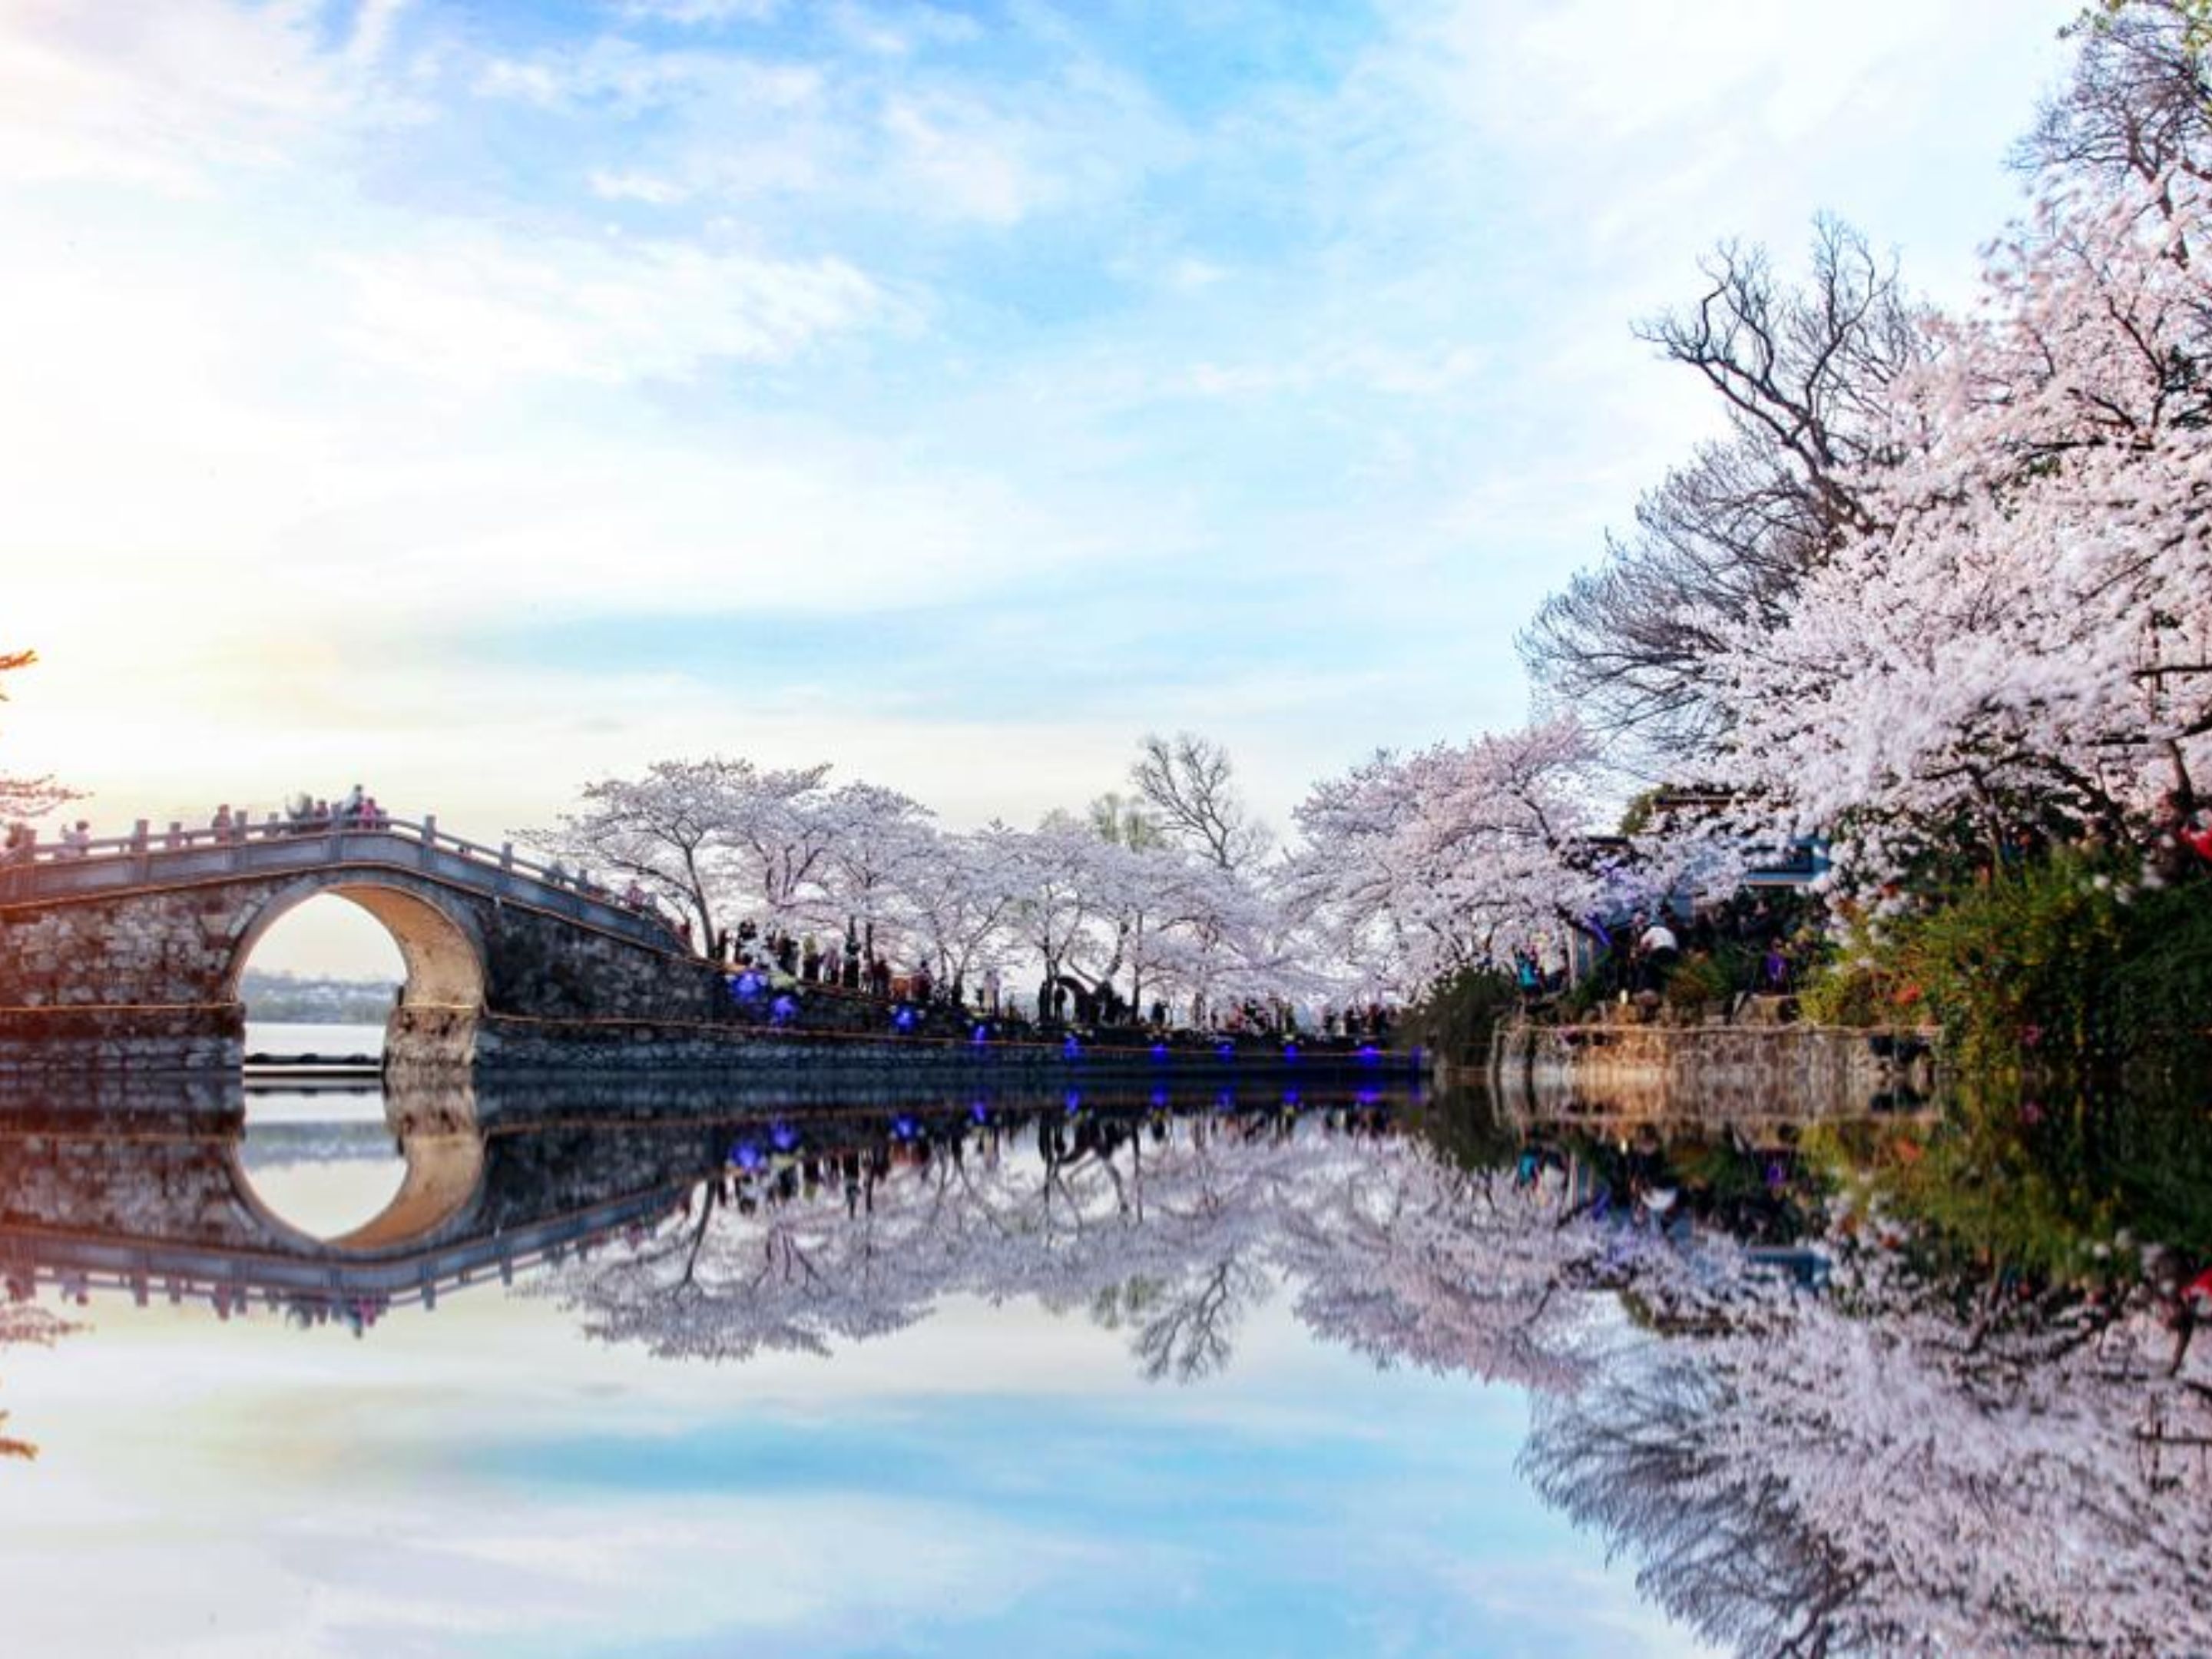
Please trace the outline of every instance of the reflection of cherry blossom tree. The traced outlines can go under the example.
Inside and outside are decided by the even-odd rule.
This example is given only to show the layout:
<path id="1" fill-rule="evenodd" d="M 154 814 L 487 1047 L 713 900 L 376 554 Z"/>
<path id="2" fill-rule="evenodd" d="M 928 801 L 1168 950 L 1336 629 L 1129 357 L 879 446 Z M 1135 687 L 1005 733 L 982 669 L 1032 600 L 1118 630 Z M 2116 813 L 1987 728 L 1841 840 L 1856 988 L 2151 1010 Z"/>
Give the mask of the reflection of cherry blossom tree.
<path id="1" fill-rule="evenodd" d="M 2158 1455 L 2212 1416 L 2212 1376 L 2160 1379 L 2151 1358 L 2166 1348 L 2142 1315 L 2008 1321 L 1960 1314 L 1940 1287 L 1917 1285 L 1888 1257 L 1842 1264 L 1837 1295 L 1791 1296 L 1740 1280 L 1706 1309 L 1735 1307 L 1746 1316 L 1705 1318 L 1686 1336 L 1620 1347 L 1583 1389 L 1545 1401 L 1524 1465 L 1547 1496 L 1610 1529 L 1642 1559 L 1645 1587 L 1706 1632 L 1760 1652 L 2085 1650 L 2123 1653 L 2197 1650 L 2212 1637 L 2194 1584 L 2212 1557 L 2212 1491 L 2201 1460 Z"/>
<path id="2" fill-rule="evenodd" d="M 1414 1138 L 1337 1133 L 1323 1113 L 1118 1120 L 1081 1110 L 1010 1128 L 907 1130 L 810 1190 L 792 1167 L 748 1176 L 735 1205 L 718 1201 L 553 1283 L 595 1335 L 671 1355 L 732 1358 L 773 1348 L 817 1352 L 911 1326 L 944 1297 L 1029 1298 L 1125 1334 L 1145 1376 L 1193 1382 L 1229 1364 L 1241 1320 L 1281 1282 L 1306 1327 L 1376 1361 L 1513 1383 L 1537 1397 L 1525 1468 L 1541 1492 L 1636 1555 L 1647 1591 L 1709 1636 L 1756 1654 L 2075 1650 L 2115 1653 L 2196 1650 L 2212 1640 L 2195 1587 L 2212 1554 L 2212 1354 L 2201 1344 L 2180 1354 L 2147 1303 L 1980 1297 L 1839 1233 L 1825 1292 L 1804 1291 L 1722 1235 L 1667 1237 L 1601 1213 L 1555 1171 L 1462 1169 Z"/>
<path id="3" fill-rule="evenodd" d="M 1056 1311 L 1086 1310 L 1110 1328 L 1127 1330 L 1148 1375 L 1189 1380 L 1226 1364 L 1237 1323 L 1269 1284 L 1271 1227 L 1285 1208 L 1311 1197 L 1342 1153 L 1322 1134 L 1247 1137 L 1247 1122 L 1195 1121 L 1146 1129 L 1083 1114 L 1066 1123 L 1045 1120 L 1015 1133 L 995 1128 L 940 1144 L 916 1141 L 828 1166 L 834 1178 L 780 1200 L 748 1196 L 739 1208 L 708 1196 L 699 1212 L 664 1226 L 632 1249 L 560 1276 L 554 1288 L 584 1315 L 586 1331 L 606 1340 L 635 1340 L 662 1354 L 738 1358 L 764 1349 L 812 1352 L 904 1328 L 943 1297 L 964 1293 L 995 1302 L 1030 1295 Z"/>

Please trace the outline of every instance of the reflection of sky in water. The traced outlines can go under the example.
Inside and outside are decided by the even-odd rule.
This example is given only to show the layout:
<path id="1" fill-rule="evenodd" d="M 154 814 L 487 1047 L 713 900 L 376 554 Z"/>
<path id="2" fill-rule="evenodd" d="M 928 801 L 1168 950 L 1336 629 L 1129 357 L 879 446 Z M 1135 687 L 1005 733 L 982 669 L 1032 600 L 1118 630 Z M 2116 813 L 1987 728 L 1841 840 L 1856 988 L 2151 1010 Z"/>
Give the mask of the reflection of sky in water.
<path id="1" fill-rule="evenodd" d="M 720 1655 L 724 1654 L 1626 1654 L 1696 1650 L 1637 1600 L 1629 1575 L 1535 1500 L 1511 1472 L 1527 1419 L 1516 1391 L 1372 1367 L 1304 1334 L 1279 1294 L 1246 1323 L 1227 1376 L 1185 1389 L 1138 1379 L 1121 1335 L 1019 1302 L 998 1310 L 957 1299 L 918 1328 L 821 1359 L 772 1354 L 738 1367 L 677 1364 L 585 1343 L 555 1305 L 481 1289 L 353 1340 L 334 1327 L 297 1332 L 265 1316 L 219 1327 L 206 1312 L 94 1301 L 92 1331 L 53 1350 L 9 1352 L 5 1404 L 44 1447 L 37 1465 L 0 1469 L 0 1590 L 9 1607 L 10 1653 Z"/>

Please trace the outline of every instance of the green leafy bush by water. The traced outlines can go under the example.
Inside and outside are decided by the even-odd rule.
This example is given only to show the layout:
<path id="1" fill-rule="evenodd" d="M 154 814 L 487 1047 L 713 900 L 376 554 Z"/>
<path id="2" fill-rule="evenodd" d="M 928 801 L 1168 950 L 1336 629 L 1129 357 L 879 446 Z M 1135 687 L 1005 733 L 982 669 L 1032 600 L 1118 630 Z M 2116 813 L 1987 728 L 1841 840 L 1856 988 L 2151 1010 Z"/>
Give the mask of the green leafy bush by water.
<path id="1" fill-rule="evenodd" d="M 1926 1021 L 1942 1027 L 1954 1060 L 1972 1071 L 2166 1059 L 2194 1045 L 2212 1024 L 2212 883 L 2198 880 L 2169 888 L 2144 887 L 2139 869 L 2120 857 L 2093 849 L 2060 848 L 1936 895 L 1917 912 L 1855 929 L 1836 962 L 1816 975 L 1802 998 L 1807 1015 L 1823 1023 L 1859 1025 Z"/>

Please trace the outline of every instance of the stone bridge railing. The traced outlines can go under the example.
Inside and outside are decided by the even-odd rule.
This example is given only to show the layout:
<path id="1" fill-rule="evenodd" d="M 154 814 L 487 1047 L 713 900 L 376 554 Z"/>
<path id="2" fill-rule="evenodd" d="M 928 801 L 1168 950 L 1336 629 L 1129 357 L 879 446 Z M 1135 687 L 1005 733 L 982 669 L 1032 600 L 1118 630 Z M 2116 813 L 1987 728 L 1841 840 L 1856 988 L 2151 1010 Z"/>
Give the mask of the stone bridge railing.
<path id="1" fill-rule="evenodd" d="M 304 873 L 336 866 L 378 866 L 428 876 L 494 899 L 514 899 L 660 950 L 678 948 L 679 936 L 658 915 L 632 908 L 594 885 L 587 872 L 572 877 L 517 854 L 510 842 L 495 848 L 440 831 L 434 816 L 415 822 L 378 816 L 374 822 L 243 824 L 228 831 L 172 826 L 157 832 L 142 819 L 130 836 L 75 844 L 45 842 L 18 850 L 14 861 L 0 866 L 0 904 L 28 902 L 235 878 Z"/>

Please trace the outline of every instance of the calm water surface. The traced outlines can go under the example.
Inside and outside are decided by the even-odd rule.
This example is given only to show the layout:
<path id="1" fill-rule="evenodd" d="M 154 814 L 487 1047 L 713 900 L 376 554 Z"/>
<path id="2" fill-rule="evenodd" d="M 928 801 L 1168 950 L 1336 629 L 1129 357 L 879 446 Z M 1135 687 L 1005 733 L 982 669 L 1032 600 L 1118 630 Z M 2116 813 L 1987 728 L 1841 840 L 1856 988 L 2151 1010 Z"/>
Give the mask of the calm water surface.
<path id="1" fill-rule="evenodd" d="M 1847 1472 L 1779 1470 L 1784 1449 L 1820 1439 L 1918 1526 L 1899 1480 L 1906 1437 L 1782 1406 L 1892 1376 L 1929 1387 L 1906 1350 L 1774 1334 L 1814 1274 L 1797 1240 L 1795 1154 L 1723 1146 L 1721 1180 L 1643 1137 L 1610 1147 L 1512 1134 L 1474 1103 L 1317 1089 L 762 1099 L 705 1085 L 446 1096 L 205 1092 L 17 1102 L 8 1120 L 0 1238 L 11 1279 L 0 1403 L 36 1461 L 0 1460 L 0 1565 L 11 1654 L 1643 1654 L 1760 1651 L 1825 1629 L 1835 1650 L 1891 1650 L 1984 1595 L 1978 1583 L 1869 1583 L 1843 1554 L 1866 1521 L 1822 1494 Z M 2155 1559 L 2126 1617 L 2164 1620 L 2176 1653 L 2202 1639 L 2184 1584 Z M 2068 1480 L 2045 1437 L 2009 1454 L 2022 1479 Z"/>

